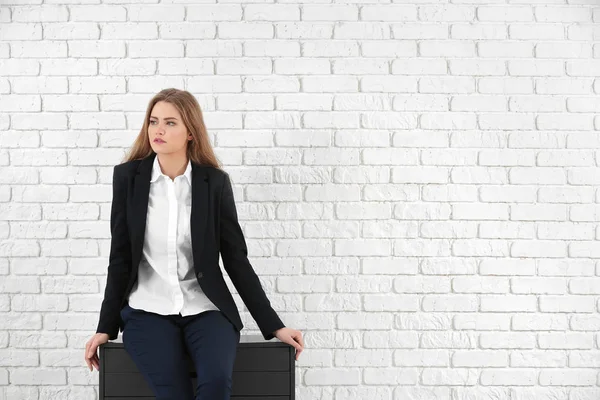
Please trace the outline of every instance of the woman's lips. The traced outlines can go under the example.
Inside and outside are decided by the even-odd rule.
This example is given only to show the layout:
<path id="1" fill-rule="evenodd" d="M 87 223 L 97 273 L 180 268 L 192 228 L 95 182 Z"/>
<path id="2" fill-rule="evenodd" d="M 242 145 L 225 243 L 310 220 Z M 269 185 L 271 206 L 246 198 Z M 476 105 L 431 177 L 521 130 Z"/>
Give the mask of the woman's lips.
<path id="1" fill-rule="evenodd" d="M 154 142 L 157 143 L 161 144 L 163 143 L 167 143 L 161 139 L 154 139 Z"/>

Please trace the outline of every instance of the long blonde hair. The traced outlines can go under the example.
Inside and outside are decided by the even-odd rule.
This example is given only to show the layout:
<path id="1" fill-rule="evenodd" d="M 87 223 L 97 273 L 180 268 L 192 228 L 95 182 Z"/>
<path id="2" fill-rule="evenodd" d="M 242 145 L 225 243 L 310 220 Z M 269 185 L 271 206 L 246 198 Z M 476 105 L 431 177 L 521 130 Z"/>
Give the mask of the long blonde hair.
<path id="1" fill-rule="evenodd" d="M 192 136 L 192 140 L 188 141 L 186 153 L 190 160 L 199 164 L 206 165 L 221 169 L 221 164 L 214 152 L 204 121 L 201 109 L 196 99 L 190 92 L 174 88 L 168 88 L 160 91 L 152 98 L 148 104 L 142 128 L 122 162 L 145 158 L 153 153 L 148 137 L 148 129 L 151 113 L 154 106 L 157 102 L 162 101 L 172 104 L 179 112 L 188 131 Z"/>

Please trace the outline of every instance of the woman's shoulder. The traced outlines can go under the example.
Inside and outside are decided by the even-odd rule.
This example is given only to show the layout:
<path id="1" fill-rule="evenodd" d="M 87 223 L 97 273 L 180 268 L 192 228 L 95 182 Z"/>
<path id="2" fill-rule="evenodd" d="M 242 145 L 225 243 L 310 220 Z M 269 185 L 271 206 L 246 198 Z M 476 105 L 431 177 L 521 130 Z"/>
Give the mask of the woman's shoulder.
<path id="1" fill-rule="evenodd" d="M 208 174 L 210 178 L 215 177 L 222 179 L 226 176 L 230 175 L 221 167 L 216 167 L 212 165 L 204 164 L 198 164 L 199 166 L 203 168 L 207 175 Z"/>
<path id="2" fill-rule="evenodd" d="M 134 159 L 136 160 L 132 160 L 121 163 L 114 166 L 115 172 L 119 174 L 119 175 L 123 175 L 134 174 L 142 160 L 143 159 Z"/>

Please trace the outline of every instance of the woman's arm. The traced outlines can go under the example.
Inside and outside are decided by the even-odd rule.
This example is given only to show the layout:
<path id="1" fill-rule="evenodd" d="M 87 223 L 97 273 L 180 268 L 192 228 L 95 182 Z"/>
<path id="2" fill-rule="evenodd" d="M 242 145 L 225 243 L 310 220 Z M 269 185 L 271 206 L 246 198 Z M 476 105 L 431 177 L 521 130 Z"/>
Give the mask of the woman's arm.
<path id="1" fill-rule="evenodd" d="M 247 246 L 238 219 L 233 192 L 229 176 L 226 172 L 222 189 L 220 212 L 220 250 L 223 261 L 224 267 L 241 297 L 258 326 L 266 340 L 272 339 L 275 331 L 285 326 L 271 305 L 252 266 L 247 257 Z"/>
<path id="2" fill-rule="evenodd" d="M 127 286 L 131 270 L 131 252 L 129 236 L 126 218 L 126 187 L 124 179 L 120 177 L 118 165 L 114 167 L 112 187 L 113 191 L 110 226 L 111 232 L 111 245 L 109 258 L 108 273 L 103 302 L 101 308 L 99 321 L 96 333 L 108 333 L 110 341 L 116 339 L 119 332 L 120 304 Z"/>

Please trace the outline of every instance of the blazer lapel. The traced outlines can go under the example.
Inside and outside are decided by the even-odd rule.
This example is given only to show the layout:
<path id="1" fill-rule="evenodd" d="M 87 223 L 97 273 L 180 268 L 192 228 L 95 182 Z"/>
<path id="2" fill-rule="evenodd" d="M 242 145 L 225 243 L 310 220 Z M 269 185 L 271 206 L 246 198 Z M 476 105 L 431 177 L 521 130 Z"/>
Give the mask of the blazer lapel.
<path id="1" fill-rule="evenodd" d="M 151 155 L 145 158 L 139 163 L 136 173 L 134 177 L 132 199 L 131 204 L 132 206 L 130 210 L 131 214 L 131 223 L 130 236 L 132 248 L 132 265 L 134 273 L 136 275 L 141 258 L 146 226 L 149 194 L 152 166 L 156 153 L 152 153 Z"/>
<path id="2" fill-rule="evenodd" d="M 138 166 L 134 177 L 132 198 L 130 239 L 132 244 L 132 264 L 136 273 L 141 259 L 145 235 L 151 174 L 154 160 L 156 153 L 152 154 L 142 159 Z M 191 199 L 190 232 L 195 265 L 200 265 L 199 261 L 205 240 L 205 235 L 207 224 L 209 201 L 209 190 L 208 175 L 204 166 L 191 162 L 192 172 Z"/>

